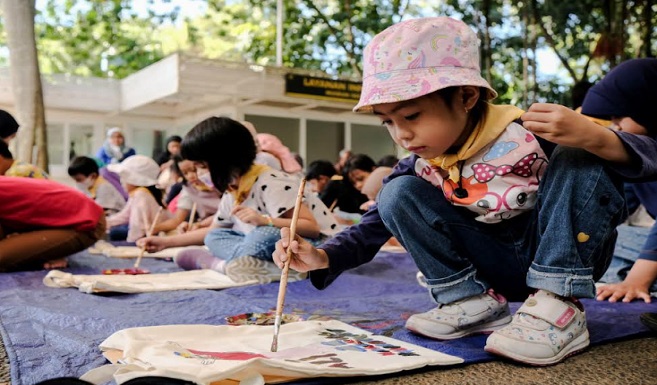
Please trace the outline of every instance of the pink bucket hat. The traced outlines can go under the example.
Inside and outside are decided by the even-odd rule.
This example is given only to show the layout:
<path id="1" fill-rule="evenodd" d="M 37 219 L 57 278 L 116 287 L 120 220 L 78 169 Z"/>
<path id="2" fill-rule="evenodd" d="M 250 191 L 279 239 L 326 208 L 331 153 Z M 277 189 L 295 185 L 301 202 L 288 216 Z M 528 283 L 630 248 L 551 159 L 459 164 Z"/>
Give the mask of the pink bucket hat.
<path id="1" fill-rule="evenodd" d="M 363 57 L 363 82 L 360 100 L 353 110 L 357 112 L 372 112 L 372 105 L 414 99 L 448 87 L 466 85 L 484 87 L 488 89 L 487 99 L 494 99 L 498 94 L 480 74 L 479 57 L 479 40 L 473 30 L 463 22 L 447 17 L 432 17 L 404 21 L 391 26 L 375 36 L 365 49 Z"/>

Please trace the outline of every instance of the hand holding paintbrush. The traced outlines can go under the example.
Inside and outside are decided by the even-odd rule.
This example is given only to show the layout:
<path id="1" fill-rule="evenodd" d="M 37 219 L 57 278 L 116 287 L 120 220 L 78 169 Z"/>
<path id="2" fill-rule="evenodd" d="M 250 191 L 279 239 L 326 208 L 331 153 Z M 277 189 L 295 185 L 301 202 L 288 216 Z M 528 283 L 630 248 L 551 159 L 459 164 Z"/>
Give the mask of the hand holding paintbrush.
<path id="1" fill-rule="evenodd" d="M 160 216 L 161 213 L 163 209 L 164 208 L 160 207 L 159 208 L 146 234 L 146 238 L 151 236 Z M 135 260 L 134 268 L 138 268 L 142 258 L 145 252 L 145 246 L 144 246 L 140 248 L 140 252 L 136 261 Z M 148 223 L 147 219 L 144 214 L 144 224 Z"/>
<path id="2" fill-rule="evenodd" d="M 274 334 L 271 349 L 272 352 L 276 352 L 278 347 L 278 339 L 286 292 L 288 278 L 288 274 L 292 251 L 290 246 L 287 249 L 287 259 L 282 269 L 277 302 L 274 327 Z M 302 201 L 306 180 L 304 177 L 301 181 L 297 196 L 290 228 L 290 240 L 294 239 L 299 215 L 300 208 Z"/>

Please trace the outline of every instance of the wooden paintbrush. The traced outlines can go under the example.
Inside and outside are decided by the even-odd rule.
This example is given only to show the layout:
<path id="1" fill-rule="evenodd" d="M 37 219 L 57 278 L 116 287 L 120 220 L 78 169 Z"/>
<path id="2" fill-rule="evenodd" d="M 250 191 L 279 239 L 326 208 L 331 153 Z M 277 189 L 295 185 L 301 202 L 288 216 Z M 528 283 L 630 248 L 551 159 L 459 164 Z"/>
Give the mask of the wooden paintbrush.
<path id="1" fill-rule="evenodd" d="M 195 201 L 192 206 L 192 207 L 187 228 L 185 232 L 187 232 L 191 230 L 194 223 L 195 216 L 197 208 L 197 204 Z"/>
<path id="2" fill-rule="evenodd" d="M 154 228 L 158 221 L 160 215 L 163 209 L 162 207 L 159 207 L 154 219 L 149 228 L 146 234 L 146 237 L 150 237 L 152 235 Z M 134 268 L 138 268 L 142 258 L 145 252 L 145 246 L 144 246 L 140 248 L 140 252 L 136 261 L 135 260 Z M 147 221 L 143 222 L 147 224 Z"/>
<path id="3" fill-rule="evenodd" d="M 287 258 L 281 273 L 281 277 L 279 287 L 275 317 L 274 330 L 274 334 L 271 349 L 272 352 L 276 352 L 278 347 L 278 339 L 283 311 L 287 285 L 289 267 L 292 255 L 292 251 L 289 245 L 286 251 L 287 255 Z M 298 218 L 306 182 L 306 178 L 303 178 L 300 184 L 291 222 L 289 239 L 291 244 L 295 237 Z"/>

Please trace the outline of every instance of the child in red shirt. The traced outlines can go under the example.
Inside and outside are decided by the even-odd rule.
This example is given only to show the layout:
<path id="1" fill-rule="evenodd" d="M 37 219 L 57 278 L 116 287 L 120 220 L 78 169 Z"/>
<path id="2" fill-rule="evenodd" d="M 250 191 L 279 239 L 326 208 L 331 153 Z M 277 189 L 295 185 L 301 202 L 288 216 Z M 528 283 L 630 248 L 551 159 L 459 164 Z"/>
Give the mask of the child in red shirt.
<path id="1" fill-rule="evenodd" d="M 77 190 L 51 180 L 0 176 L 0 241 L 0 272 L 65 267 L 66 263 L 64 258 L 88 247 L 104 236 L 105 228 L 104 210 L 92 200 Z"/>

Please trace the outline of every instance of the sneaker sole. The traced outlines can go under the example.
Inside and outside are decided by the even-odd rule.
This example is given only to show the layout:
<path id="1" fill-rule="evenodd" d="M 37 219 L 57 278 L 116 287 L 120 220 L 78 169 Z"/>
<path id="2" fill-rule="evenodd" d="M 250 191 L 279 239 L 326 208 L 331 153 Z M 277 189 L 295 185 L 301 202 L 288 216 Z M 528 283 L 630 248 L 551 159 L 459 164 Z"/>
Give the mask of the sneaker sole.
<path id="1" fill-rule="evenodd" d="M 515 361 L 534 366 L 548 366 L 556 364 L 571 356 L 581 352 L 589 346 L 590 342 L 588 330 L 586 331 L 567 345 L 556 355 L 554 357 L 541 359 L 523 356 L 513 352 L 499 350 L 487 345 L 484 347 L 484 351 L 508 358 Z"/>
<path id="2" fill-rule="evenodd" d="M 266 261 L 250 256 L 241 256 L 227 263 L 225 269 L 225 274 L 235 282 L 242 282 L 254 280 L 260 283 L 267 283 L 280 281 L 281 275 L 281 270 L 272 262 Z M 288 282 L 298 281 L 306 278 L 307 273 L 300 273 L 293 270 L 288 270 Z"/>
<path id="3" fill-rule="evenodd" d="M 406 323 L 405 327 L 415 333 L 438 340 L 451 340 L 474 334 L 489 334 L 497 330 L 502 328 L 511 322 L 512 318 L 509 314 L 506 317 L 470 328 L 466 330 L 458 330 L 453 333 L 447 334 L 428 333 L 420 330 L 412 324 Z"/>

